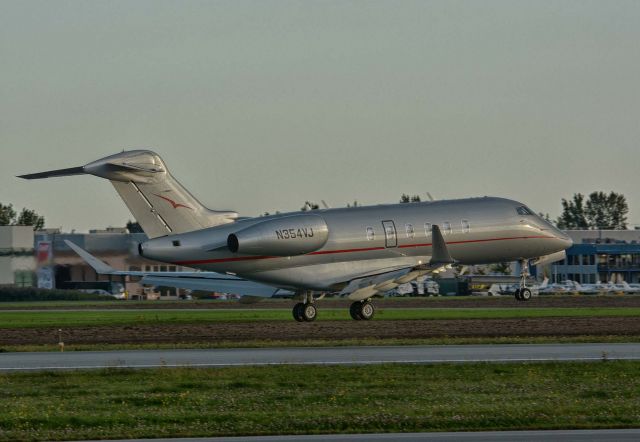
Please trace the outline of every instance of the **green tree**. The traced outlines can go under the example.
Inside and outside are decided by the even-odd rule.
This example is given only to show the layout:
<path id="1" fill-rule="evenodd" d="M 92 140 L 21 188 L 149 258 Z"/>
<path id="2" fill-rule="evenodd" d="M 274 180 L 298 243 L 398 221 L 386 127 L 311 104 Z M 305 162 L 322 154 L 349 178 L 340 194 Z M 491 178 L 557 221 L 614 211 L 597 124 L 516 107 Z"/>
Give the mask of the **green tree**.
<path id="1" fill-rule="evenodd" d="M 623 230 L 627 229 L 627 223 L 628 205 L 624 196 L 615 192 L 606 193 L 599 191 L 591 193 L 586 201 L 584 197 L 581 193 L 575 194 L 570 202 L 562 198 L 563 211 L 557 222 L 558 227 L 562 229 L 608 229 Z"/>
<path id="2" fill-rule="evenodd" d="M 12 204 L 4 205 L 0 202 L 0 226 L 14 225 L 33 226 L 35 231 L 43 228 L 45 223 L 44 217 L 39 215 L 34 211 L 24 207 L 18 216 Z"/>
<path id="3" fill-rule="evenodd" d="M 11 225 L 15 223 L 16 212 L 13 208 L 12 204 L 4 205 L 0 202 L 0 225 L 4 226 Z"/>
<path id="4" fill-rule="evenodd" d="M 585 214 L 591 229 L 602 229 L 627 230 L 627 222 L 628 206 L 625 198 L 622 194 L 618 194 L 614 192 L 607 194 L 603 192 L 594 192 L 589 195 L 589 198 L 586 203 Z"/>
<path id="5" fill-rule="evenodd" d="M 401 196 L 399 203 L 405 203 L 420 202 L 421 200 L 420 196 L 419 195 L 415 195 L 411 196 L 403 193 Z"/>
<path id="6" fill-rule="evenodd" d="M 573 195 L 573 199 L 569 201 L 562 199 L 562 205 L 563 209 L 562 213 L 558 219 L 556 224 L 561 229 L 565 229 L 581 230 L 588 229 L 588 225 L 585 213 L 584 200 L 584 195 L 578 193 Z"/>
<path id="7" fill-rule="evenodd" d="M 23 208 L 19 215 L 17 220 L 15 224 L 25 226 L 33 226 L 33 230 L 41 230 L 43 227 L 44 229 L 45 221 L 44 217 L 39 215 L 33 210 Z"/>

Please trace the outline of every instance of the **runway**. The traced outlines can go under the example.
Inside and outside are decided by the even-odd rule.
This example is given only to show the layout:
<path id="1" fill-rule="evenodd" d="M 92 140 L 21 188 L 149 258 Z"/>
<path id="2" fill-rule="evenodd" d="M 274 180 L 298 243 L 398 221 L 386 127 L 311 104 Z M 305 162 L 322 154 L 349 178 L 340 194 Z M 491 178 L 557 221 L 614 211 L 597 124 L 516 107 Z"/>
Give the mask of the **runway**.
<path id="1" fill-rule="evenodd" d="M 323 435 L 267 436 L 247 437 L 199 438 L 121 440 L 116 442 L 268 442 L 291 442 L 295 441 L 310 442 L 358 442 L 365 441 L 388 442 L 398 441 L 409 442 L 416 442 L 420 441 L 437 442 L 468 441 L 472 442 L 507 441 L 531 442 L 536 441 L 589 442 L 596 441 L 600 442 L 635 441 L 640 438 L 640 429 L 620 429 L 618 430 L 558 430 L 536 431 L 505 431 L 410 433 L 365 434 Z M 101 441 L 105 442 L 115 442 L 117 441 Z"/>
<path id="2" fill-rule="evenodd" d="M 0 371 L 21 371 L 36 370 L 120 368 L 189 367 L 211 367 L 308 364 L 335 365 L 358 365 L 392 363 L 454 363 L 479 362 L 587 361 L 612 360 L 640 360 L 640 343 L 589 343 L 585 344 L 550 344 L 464 345 L 386 346 L 334 347 L 246 348 L 191 350 L 151 350 L 62 352 L 20 352 L 0 354 Z"/>

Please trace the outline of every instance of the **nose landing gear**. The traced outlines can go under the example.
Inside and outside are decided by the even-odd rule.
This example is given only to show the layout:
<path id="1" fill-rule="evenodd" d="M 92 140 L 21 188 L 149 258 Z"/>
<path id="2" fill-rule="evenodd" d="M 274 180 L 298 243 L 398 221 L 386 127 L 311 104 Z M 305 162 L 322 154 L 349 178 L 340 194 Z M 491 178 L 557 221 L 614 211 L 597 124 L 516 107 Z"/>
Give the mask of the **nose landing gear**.
<path id="1" fill-rule="evenodd" d="M 521 260 L 520 263 L 521 269 L 521 273 L 520 277 L 519 286 L 514 293 L 515 299 L 519 301 L 528 301 L 532 298 L 532 293 L 530 289 L 526 287 L 526 281 L 529 274 L 529 265 L 528 260 Z"/>

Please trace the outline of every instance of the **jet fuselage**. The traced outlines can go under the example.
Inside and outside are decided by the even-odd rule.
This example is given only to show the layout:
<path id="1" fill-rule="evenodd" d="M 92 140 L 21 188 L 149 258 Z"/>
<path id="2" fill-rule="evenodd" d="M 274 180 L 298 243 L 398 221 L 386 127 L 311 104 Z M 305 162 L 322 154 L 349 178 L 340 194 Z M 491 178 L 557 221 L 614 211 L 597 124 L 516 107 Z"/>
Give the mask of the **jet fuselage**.
<path id="1" fill-rule="evenodd" d="M 151 239 L 140 246 L 140 252 L 147 258 L 199 269 L 231 274 L 285 288 L 334 291 L 340 288 L 339 284 L 354 278 L 428 263 L 432 255 L 431 228 L 436 224 L 442 233 L 452 258 L 459 264 L 485 264 L 535 258 L 562 251 L 572 244 L 569 237 L 529 210 L 523 203 L 502 198 L 485 197 L 479 198 L 321 210 L 282 214 L 241 220 L 231 223 L 186 233 Z M 298 240 L 309 241 L 318 239 L 317 235 L 324 234 L 323 245 L 313 251 L 285 256 L 281 254 L 233 252 L 229 236 L 238 234 L 253 226 L 259 226 L 263 223 L 274 247 Z M 316 219 L 323 227 L 322 231 L 314 230 L 308 223 L 295 228 L 296 219 Z M 280 223 L 288 228 L 279 229 Z"/>

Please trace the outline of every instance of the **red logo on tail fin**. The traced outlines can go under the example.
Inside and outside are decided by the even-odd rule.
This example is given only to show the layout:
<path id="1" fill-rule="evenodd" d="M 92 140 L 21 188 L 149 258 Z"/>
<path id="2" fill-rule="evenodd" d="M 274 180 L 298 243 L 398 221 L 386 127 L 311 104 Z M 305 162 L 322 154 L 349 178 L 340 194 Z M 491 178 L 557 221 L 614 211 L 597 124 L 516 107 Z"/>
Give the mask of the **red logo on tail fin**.
<path id="1" fill-rule="evenodd" d="M 179 203 L 176 202 L 171 199 L 157 194 L 152 194 L 170 203 L 174 209 L 176 209 L 180 207 L 186 208 L 192 210 L 194 209 L 186 205 Z"/>

